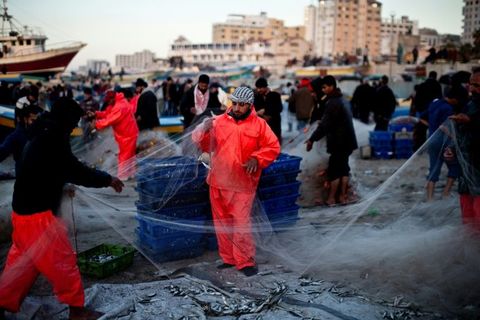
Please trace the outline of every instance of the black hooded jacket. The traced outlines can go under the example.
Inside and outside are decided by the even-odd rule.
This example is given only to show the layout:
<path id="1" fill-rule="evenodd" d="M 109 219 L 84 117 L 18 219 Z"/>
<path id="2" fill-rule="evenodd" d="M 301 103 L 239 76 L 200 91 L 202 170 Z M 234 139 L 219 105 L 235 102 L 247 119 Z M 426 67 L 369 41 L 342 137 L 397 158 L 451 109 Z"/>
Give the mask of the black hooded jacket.
<path id="1" fill-rule="evenodd" d="M 327 96 L 327 100 L 325 110 L 322 118 L 316 130 L 314 131 L 309 140 L 313 142 L 317 141 L 326 136 L 327 140 L 327 152 L 331 154 L 336 153 L 350 153 L 358 147 L 352 120 L 352 115 L 350 110 L 345 104 L 342 98 L 342 94 L 338 88 L 333 94 Z"/>
<path id="2" fill-rule="evenodd" d="M 48 210 L 56 211 L 59 205 L 65 183 L 71 183 L 88 187 L 106 187 L 110 185 L 112 177 L 104 172 L 90 168 L 83 164 L 73 155 L 70 145 L 70 130 L 66 129 L 64 125 L 49 114 L 44 114 L 31 126 L 29 140 L 25 146 L 20 162 L 14 189 L 12 206 L 16 213 L 22 215 L 28 215 Z"/>

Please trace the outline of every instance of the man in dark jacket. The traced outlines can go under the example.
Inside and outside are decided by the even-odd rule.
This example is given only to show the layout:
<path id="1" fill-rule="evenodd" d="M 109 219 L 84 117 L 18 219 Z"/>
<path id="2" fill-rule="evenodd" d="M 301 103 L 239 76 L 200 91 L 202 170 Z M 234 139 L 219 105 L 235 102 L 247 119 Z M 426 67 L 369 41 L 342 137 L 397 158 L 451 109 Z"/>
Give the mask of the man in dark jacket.
<path id="1" fill-rule="evenodd" d="M 169 115 L 173 115 L 177 114 L 177 110 L 178 94 L 177 86 L 171 77 L 168 77 L 166 83 L 165 81 L 162 85 L 164 104 L 163 112 L 162 114 L 167 116 Z"/>
<path id="2" fill-rule="evenodd" d="M 210 79 L 208 75 L 202 73 L 199 77 L 198 83 L 187 91 L 182 99 L 180 106 L 180 110 L 184 118 L 184 127 L 186 128 L 191 125 L 195 118 L 199 118 L 203 115 L 210 115 L 210 110 L 215 114 L 220 114 L 224 112 L 221 109 L 221 104 L 218 99 L 218 93 L 210 92 L 209 87 Z"/>
<path id="3" fill-rule="evenodd" d="M 437 74 L 435 71 L 431 71 L 425 81 L 417 86 L 415 97 L 415 111 L 417 114 L 421 114 L 425 112 L 428 108 L 431 103 L 436 99 L 442 98 L 442 89 L 440 84 L 437 80 Z M 414 127 L 413 132 L 413 147 L 414 151 L 418 150 L 425 142 L 427 138 L 427 131 L 428 127 L 420 120 Z M 423 119 L 427 121 L 429 119 Z"/>
<path id="4" fill-rule="evenodd" d="M 135 116 L 137 121 L 138 128 L 140 131 L 148 129 L 152 129 L 156 127 L 160 126 L 157 110 L 157 98 L 154 92 L 150 90 L 144 90 L 149 86 L 142 78 L 137 79 L 135 84 L 136 88 L 136 94 L 139 95 Z"/>
<path id="5" fill-rule="evenodd" d="M 368 124 L 369 120 L 371 106 L 375 100 L 375 89 L 369 85 L 368 81 L 362 79 L 360 85 L 357 86 L 353 94 L 351 101 L 352 108 L 352 112 L 354 117 L 360 119 L 363 123 Z"/>
<path id="6" fill-rule="evenodd" d="M 92 119 L 85 115 L 89 113 L 99 111 L 99 104 L 93 97 L 93 93 L 91 88 L 87 87 L 83 91 L 84 95 L 84 99 L 80 102 L 80 106 L 83 110 L 85 114 L 81 120 L 81 125 L 83 136 L 83 140 L 85 143 L 93 140 L 96 136 L 93 132 L 91 124 L 92 123 Z"/>
<path id="7" fill-rule="evenodd" d="M 16 174 L 18 173 L 19 161 L 20 161 L 24 146 L 27 142 L 27 128 L 33 124 L 37 117 L 43 110 L 39 106 L 33 105 L 29 105 L 17 111 L 17 122 L 15 130 L 10 134 L 6 137 L 2 144 L 0 144 L 0 162 L 4 161 L 12 153 L 15 161 L 15 168 Z"/>
<path id="8" fill-rule="evenodd" d="M 311 119 L 312 113 L 315 107 L 316 102 L 311 85 L 311 82 L 306 78 L 301 80 L 297 90 L 293 93 L 289 100 L 289 108 L 295 111 L 297 122 L 297 130 L 301 130 L 305 128 L 308 124 L 309 120 Z"/>
<path id="9" fill-rule="evenodd" d="M 374 111 L 374 118 L 376 125 L 374 131 L 387 131 L 389 122 L 393 114 L 398 103 L 392 90 L 388 87 L 388 83 L 389 79 L 386 75 L 383 75 L 380 82 L 380 85 L 376 92 L 373 113 Z"/>
<path id="10" fill-rule="evenodd" d="M 471 76 L 469 84 L 469 89 L 471 96 L 471 100 L 461 113 L 451 116 L 450 119 L 454 120 L 457 125 L 455 153 L 461 167 L 458 186 L 458 191 L 460 195 L 460 204 L 463 223 L 470 225 L 478 232 L 480 229 L 480 68 L 475 68 Z"/>
<path id="11" fill-rule="evenodd" d="M 257 94 L 255 96 L 254 105 L 258 115 L 264 119 L 278 138 L 280 145 L 282 141 L 281 130 L 281 113 L 283 110 L 283 106 L 280 94 L 269 89 L 267 80 L 264 78 L 260 78 L 255 82 L 256 90 Z"/>
<path id="12" fill-rule="evenodd" d="M 347 190 L 349 179 L 350 168 L 348 162 L 350 154 L 358 147 L 353 124 L 351 110 L 344 104 L 341 91 L 337 88 L 336 79 L 332 76 L 326 76 L 323 80 L 322 90 L 326 96 L 326 107 L 322 118 L 317 128 L 311 136 L 306 142 L 306 150 L 311 151 L 314 142 L 326 136 L 327 140 L 327 151 L 330 155 L 327 173 L 331 185 L 327 201 L 327 205 L 333 205 L 337 203 L 337 192 L 340 186 L 339 202 L 343 204 L 347 204 Z"/>
<path id="13" fill-rule="evenodd" d="M 17 179 L 14 186 L 12 208 L 13 242 L 9 252 L 4 270 L 0 278 L 0 319 L 4 310 L 17 313 L 23 300 L 40 273 L 50 281 L 60 302 L 70 306 L 70 319 L 96 319 L 100 314 L 84 308 L 84 292 L 79 271 L 76 262 L 76 255 L 70 244 L 64 223 L 54 215 L 59 206 L 65 183 L 69 183 L 98 188 L 110 186 L 120 193 L 124 184 L 120 180 L 104 172 L 92 169 L 81 163 L 72 153 L 70 145 L 70 135 L 84 112 L 72 98 L 60 98 L 53 106 L 51 112 L 42 115 L 32 126 L 32 136 L 25 146 L 20 162 Z"/>

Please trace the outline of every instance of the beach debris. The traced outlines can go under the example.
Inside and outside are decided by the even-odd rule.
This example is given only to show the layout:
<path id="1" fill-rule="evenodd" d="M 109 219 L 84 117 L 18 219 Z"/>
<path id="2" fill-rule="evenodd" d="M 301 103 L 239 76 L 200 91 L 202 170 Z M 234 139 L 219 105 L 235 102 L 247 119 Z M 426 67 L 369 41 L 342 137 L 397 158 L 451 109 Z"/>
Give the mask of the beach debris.
<path id="1" fill-rule="evenodd" d="M 383 319 L 394 320 L 410 320 L 419 318 L 425 316 L 425 314 L 417 311 L 409 310 L 401 310 L 397 311 L 385 311 L 382 316 L 383 316 Z"/>
<path id="2" fill-rule="evenodd" d="M 314 280 L 306 278 L 301 278 L 300 281 L 300 286 L 318 286 L 323 284 L 324 282 L 324 280 Z"/>
<path id="3" fill-rule="evenodd" d="M 181 296 L 190 298 L 198 305 L 202 308 L 206 316 L 238 316 L 244 314 L 258 313 L 264 310 L 270 309 L 276 306 L 281 300 L 288 290 L 285 284 L 281 283 L 276 283 L 276 287 L 270 290 L 268 296 L 264 298 L 254 299 L 246 298 L 242 296 L 238 297 L 227 297 L 214 289 L 205 287 L 201 289 L 195 288 L 184 288 L 179 286 L 173 285 L 168 286 L 167 289 L 175 296 Z M 219 297 L 221 300 L 217 300 L 213 302 L 201 300 L 201 296 L 207 294 Z"/>
<path id="4" fill-rule="evenodd" d="M 128 300 L 121 304 L 117 307 L 109 311 L 99 318 L 99 320 L 114 319 L 127 316 L 131 313 L 136 311 L 135 305 L 135 301 L 132 299 L 128 299 Z"/>

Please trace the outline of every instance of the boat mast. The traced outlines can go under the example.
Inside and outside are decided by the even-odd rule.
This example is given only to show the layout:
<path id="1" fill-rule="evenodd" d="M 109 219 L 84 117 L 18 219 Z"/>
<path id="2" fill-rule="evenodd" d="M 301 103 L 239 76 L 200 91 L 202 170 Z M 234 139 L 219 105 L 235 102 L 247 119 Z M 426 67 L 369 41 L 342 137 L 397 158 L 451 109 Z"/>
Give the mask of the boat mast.
<path id="1" fill-rule="evenodd" d="M 1 36 L 18 36 L 20 31 L 18 27 L 15 25 L 14 21 L 13 16 L 8 13 L 7 2 L 7 0 L 2 0 L 3 4 L 1 12 L 2 23 L 0 33 Z M 6 27 L 6 23 L 8 24 Z"/>

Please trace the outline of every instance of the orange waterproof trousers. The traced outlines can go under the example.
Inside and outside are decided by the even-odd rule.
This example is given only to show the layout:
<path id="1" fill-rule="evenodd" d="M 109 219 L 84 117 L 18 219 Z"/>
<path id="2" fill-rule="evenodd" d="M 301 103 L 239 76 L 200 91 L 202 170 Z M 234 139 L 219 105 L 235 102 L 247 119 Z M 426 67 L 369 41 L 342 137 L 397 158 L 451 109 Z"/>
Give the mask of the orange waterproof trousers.
<path id="1" fill-rule="evenodd" d="M 12 245 L 9 251 L 4 271 L 0 277 L 0 307 L 11 312 L 18 312 L 21 304 L 40 273 L 44 275 L 52 285 L 54 292 L 61 303 L 76 307 L 84 307 L 84 291 L 76 259 L 76 255 L 69 241 L 65 224 L 59 219 L 55 217 L 50 210 L 29 215 L 19 215 L 14 212 L 12 214 L 13 233 L 12 238 Z"/>
<path id="2" fill-rule="evenodd" d="M 242 269 L 248 266 L 255 266 L 255 244 L 252 233 L 251 216 L 251 211 L 255 193 L 243 193 L 214 188 L 210 186 L 210 198 L 214 225 L 218 242 L 219 254 L 224 263 L 235 265 L 238 270 Z"/>
<path id="3" fill-rule="evenodd" d="M 122 141 L 117 141 L 119 149 L 118 160 L 118 170 L 117 174 L 119 179 L 124 180 L 134 176 L 136 171 L 136 149 L 137 137 L 129 139 L 122 139 Z"/>

